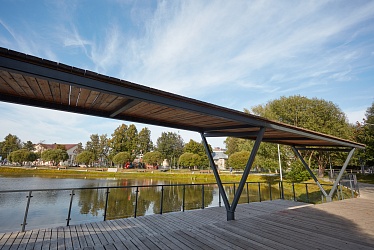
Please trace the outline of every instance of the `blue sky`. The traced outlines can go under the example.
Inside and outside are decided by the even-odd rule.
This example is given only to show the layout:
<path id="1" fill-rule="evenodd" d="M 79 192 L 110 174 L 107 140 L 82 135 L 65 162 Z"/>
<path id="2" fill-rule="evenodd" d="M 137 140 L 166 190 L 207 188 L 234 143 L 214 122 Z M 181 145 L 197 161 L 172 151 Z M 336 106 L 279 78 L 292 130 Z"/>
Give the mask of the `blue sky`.
<path id="1" fill-rule="evenodd" d="M 333 102 L 343 110 L 351 123 L 363 120 L 366 110 L 374 102 L 374 1 L 238 1 L 135 1 L 128 0 L 88 1 L 56 1 L 0 0 L 0 46 L 14 50 L 148 86 L 241 111 L 283 96 L 299 95 L 324 99 Z M 53 143 L 86 143 L 91 134 L 110 134 L 123 122 L 10 104 L 0 102 L 0 140 L 9 133 L 17 135 L 22 141 Z M 138 130 L 145 126 L 151 129 L 154 143 L 162 131 L 179 132 L 187 143 L 190 138 L 200 141 L 199 134 L 159 127 L 136 124 Z M 213 138 L 208 140 L 214 146 L 224 147 L 222 138 Z"/>

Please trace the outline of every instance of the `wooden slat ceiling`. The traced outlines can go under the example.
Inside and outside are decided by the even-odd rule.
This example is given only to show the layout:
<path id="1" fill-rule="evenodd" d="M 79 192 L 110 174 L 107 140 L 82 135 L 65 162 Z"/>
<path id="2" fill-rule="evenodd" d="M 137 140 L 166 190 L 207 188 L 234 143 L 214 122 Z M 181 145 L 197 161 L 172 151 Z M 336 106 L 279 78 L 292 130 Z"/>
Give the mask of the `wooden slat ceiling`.
<path id="1" fill-rule="evenodd" d="M 162 91 L 114 78 L 35 57 L 14 51 L 0 48 L 0 101 L 58 110 L 83 114 L 162 126 L 199 132 L 209 136 L 230 136 L 254 140 L 261 126 L 266 128 L 263 141 L 296 146 L 341 147 L 349 147 L 364 148 L 364 145 L 350 141 L 269 120 L 256 116 Z"/>

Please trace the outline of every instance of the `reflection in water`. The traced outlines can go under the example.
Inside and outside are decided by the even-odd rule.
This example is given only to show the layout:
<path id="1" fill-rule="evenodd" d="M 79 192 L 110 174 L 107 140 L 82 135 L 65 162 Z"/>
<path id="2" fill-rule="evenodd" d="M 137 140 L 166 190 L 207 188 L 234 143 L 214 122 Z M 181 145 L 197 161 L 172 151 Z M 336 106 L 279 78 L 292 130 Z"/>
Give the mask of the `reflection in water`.
<path id="1" fill-rule="evenodd" d="M 103 220 L 105 214 L 106 198 L 108 195 L 108 201 L 106 213 L 106 220 L 130 217 L 195 209 L 200 209 L 206 207 L 224 205 L 220 197 L 218 188 L 216 184 L 204 184 L 188 185 L 170 181 L 146 179 L 142 180 L 122 179 L 55 179 L 22 177 L 24 178 L 13 178 L 0 177 L 2 185 L 2 190 L 22 189 L 24 190 L 41 188 L 45 189 L 66 188 L 70 190 L 58 191 L 34 191 L 32 195 L 26 229 L 60 226 L 66 225 L 71 192 L 71 188 L 75 189 L 69 223 L 71 225 Z M 19 231 L 25 211 L 27 191 L 17 193 L 0 193 L 0 232 Z M 270 185 L 266 183 L 247 183 L 238 202 L 243 203 L 275 199 L 279 199 L 280 195 L 278 183 Z M 224 189 L 231 204 L 238 184 L 224 184 Z M 320 199 L 320 191 L 315 191 L 307 197 L 303 194 L 297 194 L 298 199 Z M 285 199 L 294 199 L 289 186 L 285 195 Z M 168 186 L 173 184 L 180 184 L 176 186 Z M 150 185 L 164 185 L 162 186 L 148 186 Z M 99 189 L 95 187 L 108 187 Z M 130 186 L 141 186 L 136 188 Z M 76 189 L 78 188 L 89 188 L 87 189 Z"/>

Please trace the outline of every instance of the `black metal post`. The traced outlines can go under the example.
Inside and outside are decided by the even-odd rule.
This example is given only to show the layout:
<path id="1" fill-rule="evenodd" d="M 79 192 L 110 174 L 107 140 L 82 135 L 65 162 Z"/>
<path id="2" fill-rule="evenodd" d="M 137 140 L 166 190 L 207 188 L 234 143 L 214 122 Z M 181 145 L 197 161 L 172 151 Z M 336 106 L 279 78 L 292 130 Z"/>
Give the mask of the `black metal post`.
<path id="1" fill-rule="evenodd" d="M 66 226 L 70 226 L 69 225 L 71 219 L 70 217 L 71 215 L 71 211 L 73 199 L 74 195 L 75 195 L 74 190 L 73 188 L 71 191 L 70 197 L 71 195 L 70 201 L 68 213 L 67 222 Z"/>
<path id="2" fill-rule="evenodd" d="M 282 199 L 284 199 L 284 188 L 283 181 L 279 182 L 281 183 L 281 195 L 282 193 L 281 198 Z"/>
<path id="3" fill-rule="evenodd" d="M 104 212 L 104 221 L 106 221 L 107 210 L 108 202 L 108 197 L 110 192 L 109 191 L 109 187 L 107 187 L 106 192 L 106 198 Z"/>
<path id="4" fill-rule="evenodd" d="M 247 195 L 247 203 L 250 203 L 249 194 L 249 190 L 248 183 L 246 183 Z"/>
<path id="5" fill-rule="evenodd" d="M 135 201 L 134 214 L 134 218 L 138 217 L 137 216 L 137 212 L 138 200 L 139 188 L 137 185 L 136 189 L 135 194 L 136 192 Z"/>
<path id="6" fill-rule="evenodd" d="M 308 189 L 308 185 L 309 184 L 305 183 L 306 193 L 306 202 L 309 202 L 309 198 Z"/>
<path id="7" fill-rule="evenodd" d="M 268 183 L 269 187 L 269 191 L 270 201 L 272 200 L 272 192 L 271 183 L 270 182 Z"/>
<path id="8" fill-rule="evenodd" d="M 202 204 L 201 208 L 204 209 L 205 208 L 204 203 L 205 203 L 204 198 L 204 184 L 202 184 Z"/>
<path id="9" fill-rule="evenodd" d="M 21 224 L 22 226 L 22 230 L 20 231 L 25 232 L 25 227 L 27 224 L 27 219 L 30 202 L 30 200 L 33 196 L 32 195 L 32 191 L 29 191 L 29 195 L 27 197 L 26 195 L 27 201 L 24 217 L 23 223 Z"/>
<path id="10" fill-rule="evenodd" d="M 164 191 L 164 187 L 162 184 L 161 189 L 161 193 L 160 208 L 160 214 L 164 213 L 163 212 L 163 201 Z"/>
<path id="11" fill-rule="evenodd" d="M 234 197 L 236 193 L 236 186 L 234 182 L 233 184 L 233 193 Z"/>
<path id="12" fill-rule="evenodd" d="M 183 190 L 182 205 L 182 210 L 184 213 L 185 209 L 185 185 L 183 185 Z"/>
<path id="13" fill-rule="evenodd" d="M 293 200 L 296 201 L 295 187 L 293 182 L 292 184 L 293 194 Z"/>
<path id="14" fill-rule="evenodd" d="M 261 196 L 261 189 L 260 182 L 258 182 L 258 192 L 259 202 L 261 202 L 262 201 Z"/>
<path id="15" fill-rule="evenodd" d="M 222 197 L 221 199 L 221 193 L 220 189 L 218 189 L 219 191 L 219 207 L 221 207 L 221 201 Z"/>

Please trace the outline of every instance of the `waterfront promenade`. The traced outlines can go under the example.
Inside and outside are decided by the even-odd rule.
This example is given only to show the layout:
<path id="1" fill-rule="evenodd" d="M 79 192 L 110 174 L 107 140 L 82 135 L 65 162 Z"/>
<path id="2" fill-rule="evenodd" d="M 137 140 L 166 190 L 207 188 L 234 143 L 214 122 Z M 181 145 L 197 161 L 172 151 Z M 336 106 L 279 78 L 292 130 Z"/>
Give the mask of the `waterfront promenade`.
<path id="1" fill-rule="evenodd" d="M 374 249 L 374 189 L 373 185 L 362 185 L 360 198 L 339 201 L 315 205 L 283 200 L 250 203 L 238 205 L 236 215 L 236 221 L 226 221 L 226 213 L 224 207 L 218 207 L 163 214 L 158 214 L 134 218 L 121 219 L 101 222 L 46 229 L 30 230 L 23 233 L 15 232 L 0 234 L 0 249 Z"/>

